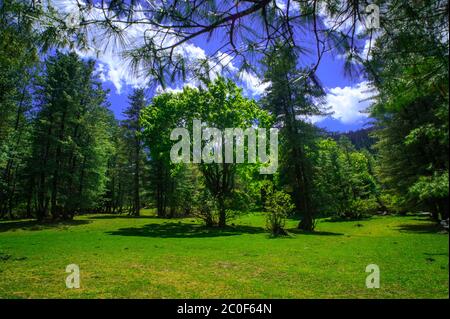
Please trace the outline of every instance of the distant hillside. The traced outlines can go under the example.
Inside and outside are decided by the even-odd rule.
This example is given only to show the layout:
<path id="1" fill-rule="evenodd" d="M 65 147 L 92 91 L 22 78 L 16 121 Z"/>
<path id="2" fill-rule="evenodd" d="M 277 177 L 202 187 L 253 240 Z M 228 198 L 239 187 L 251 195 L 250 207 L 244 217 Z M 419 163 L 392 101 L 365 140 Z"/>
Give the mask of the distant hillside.
<path id="1" fill-rule="evenodd" d="M 332 138 L 338 141 L 340 137 L 345 136 L 350 140 L 355 147 L 355 148 L 359 150 L 364 148 L 370 150 L 374 143 L 375 143 L 375 139 L 371 137 L 370 138 L 370 133 L 374 131 L 374 127 L 368 128 L 367 128 L 354 131 L 344 132 L 346 133 L 329 132 L 328 135 Z"/>

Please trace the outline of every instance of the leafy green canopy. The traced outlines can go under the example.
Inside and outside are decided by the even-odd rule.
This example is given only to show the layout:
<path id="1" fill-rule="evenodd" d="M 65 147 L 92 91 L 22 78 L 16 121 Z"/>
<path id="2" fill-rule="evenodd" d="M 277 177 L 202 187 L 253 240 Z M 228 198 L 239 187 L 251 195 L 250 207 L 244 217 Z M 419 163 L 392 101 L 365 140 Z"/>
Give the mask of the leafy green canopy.
<path id="1" fill-rule="evenodd" d="M 448 117 L 449 113 L 448 40 L 448 15 L 442 16 L 448 9 L 448 2 L 446 8 L 443 1 L 423 1 L 422 5 L 406 3 L 389 12 L 390 19 L 386 26 L 386 30 L 377 40 L 372 53 L 372 59 L 365 65 L 369 76 L 378 93 L 375 104 L 370 108 L 371 116 L 376 119 L 377 130 L 375 134 L 378 139 L 376 147 L 378 154 L 378 171 L 383 183 L 391 194 L 402 197 L 403 209 L 424 209 L 432 212 L 437 219 L 439 214 L 444 218 L 448 217 L 448 183 L 443 182 L 448 179 L 449 160 L 449 132 Z"/>
<path id="2" fill-rule="evenodd" d="M 58 52 L 55 56 L 48 59 L 36 93 L 39 98 L 39 103 L 34 126 L 33 139 L 32 143 L 33 147 L 28 169 L 34 185 L 33 192 L 35 192 L 38 218 L 45 218 L 49 210 L 55 220 L 60 217 L 68 218 L 78 211 L 82 211 L 95 206 L 98 198 L 104 192 L 106 181 L 107 159 L 112 150 L 110 125 L 112 121 L 112 114 L 105 106 L 105 93 L 93 74 L 94 62 L 82 62 L 75 53 L 63 54 Z"/>
<path id="3" fill-rule="evenodd" d="M 196 88 L 185 87 L 181 93 L 164 93 L 154 97 L 151 105 L 143 110 L 141 116 L 141 121 L 144 128 L 143 135 L 150 150 L 151 157 L 158 169 L 158 176 L 174 177 L 185 168 L 184 164 L 175 164 L 170 161 L 170 150 L 174 142 L 170 138 L 171 131 L 178 127 L 183 127 L 192 132 L 194 118 L 201 121 L 207 127 L 213 127 L 223 130 L 227 128 L 248 128 L 254 125 L 265 127 L 270 126 L 271 118 L 268 113 L 260 109 L 254 101 L 244 98 L 241 90 L 232 81 L 219 77 L 215 81 L 207 83 L 204 87 Z M 199 165 L 199 169 L 204 179 L 203 183 L 219 203 L 220 217 L 219 224 L 225 225 L 227 203 L 235 187 L 236 164 L 229 163 L 219 164 L 207 164 L 203 163 Z M 163 184 L 171 182 L 170 178 L 164 181 L 160 177 L 159 182 L 161 189 L 169 189 Z M 157 207 L 162 209 L 162 204 Z"/>

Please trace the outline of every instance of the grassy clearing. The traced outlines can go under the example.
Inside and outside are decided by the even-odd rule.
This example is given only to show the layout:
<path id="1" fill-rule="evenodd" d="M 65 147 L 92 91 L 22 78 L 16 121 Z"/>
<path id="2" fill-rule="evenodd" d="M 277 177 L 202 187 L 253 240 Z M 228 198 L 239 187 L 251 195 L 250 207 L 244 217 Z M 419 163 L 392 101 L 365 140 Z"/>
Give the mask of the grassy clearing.
<path id="1" fill-rule="evenodd" d="M 398 217 L 375 217 L 369 220 L 345 222 L 319 221 L 316 234 L 297 233 L 293 230 L 289 238 L 270 238 L 264 229 L 264 218 L 259 214 L 249 214 L 233 221 L 234 226 L 224 230 L 205 229 L 198 221 L 191 218 L 166 220 L 148 216 L 133 218 L 118 216 L 93 215 L 77 217 L 72 223 L 40 226 L 31 221 L 0 222 L 0 297 L 5 298 L 255 298 L 448 298 L 449 275 L 448 270 L 448 235 L 436 233 L 432 223 L 418 216 Z M 81 271 L 81 289 L 67 289 L 65 285 L 65 266 L 72 263 L 79 264 Z M 381 289 L 365 289 L 365 266 L 372 263 L 378 264 L 381 271 Z M 288 226 L 294 230 L 297 221 L 288 221 Z"/>

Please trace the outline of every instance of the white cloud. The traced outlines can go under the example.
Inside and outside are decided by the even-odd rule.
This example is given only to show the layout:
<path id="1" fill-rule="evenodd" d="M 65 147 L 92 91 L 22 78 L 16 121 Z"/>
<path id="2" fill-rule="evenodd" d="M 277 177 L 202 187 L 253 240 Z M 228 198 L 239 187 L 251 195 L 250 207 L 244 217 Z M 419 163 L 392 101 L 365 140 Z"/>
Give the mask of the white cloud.
<path id="1" fill-rule="evenodd" d="M 353 18 L 350 13 L 343 15 L 337 15 L 333 17 L 330 15 L 324 3 L 319 3 L 319 15 L 322 22 L 326 28 L 344 32 L 349 30 L 354 24 Z M 357 35 L 362 34 L 365 30 L 365 26 L 358 18 L 355 22 L 355 34 Z M 344 1 L 339 9 L 339 12 L 346 11 L 345 5 L 347 5 Z"/>
<path id="2" fill-rule="evenodd" d="M 238 69 L 233 63 L 233 57 L 226 53 L 220 51 L 217 53 L 217 57 L 219 64 L 223 67 L 221 68 L 225 68 L 228 70 L 232 72 L 237 72 L 238 70 Z"/>
<path id="3" fill-rule="evenodd" d="M 110 81 L 114 86 L 119 95 L 124 86 L 141 87 L 147 85 L 150 80 L 147 69 L 143 66 L 139 66 L 135 72 L 131 72 L 130 65 L 123 57 L 123 51 L 144 46 L 144 34 L 149 36 L 155 31 L 149 30 L 149 25 L 144 23 L 127 26 L 122 23 L 115 23 L 118 28 L 127 28 L 122 42 L 104 41 L 106 36 L 105 31 L 101 26 L 93 25 L 88 29 L 87 40 L 87 48 L 76 52 L 84 58 L 91 58 L 97 61 L 97 70 L 102 81 Z M 254 73 L 246 71 L 239 72 L 238 68 L 233 63 L 233 57 L 226 53 L 219 51 L 215 57 L 208 62 L 210 68 L 209 75 L 212 80 L 225 73 L 233 77 L 244 86 L 244 94 L 252 96 L 262 95 L 268 85 L 260 80 Z M 174 50 L 174 54 L 182 55 L 187 63 L 187 69 L 191 69 L 201 60 L 206 60 L 208 56 L 204 49 L 191 43 L 184 43 Z M 63 19 L 69 14 L 73 16 L 78 16 L 80 11 L 76 0 L 49 0 L 52 6 L 56 8 Z M 103 11 L 96 6 L 85 10 L 84 14 L 93 20 L 104 20 Z M 155 37 L 160 37 L 160 45 L 164 47 L 174 43 L 176 39 L 172 36 L 163 37 L 159 32 Z M 201 85 L 195 78 L 191 78 L 176 88 L 167 90 L 180 90 L 184 85 L 195 86 Z M 137 7 L 135 19 L 144 21 L 148 18 Z M 278 4 L 283 7 L 285 1 L 279 0 Z M 80 5 L 86 5 L 81 0 Z"/>
<path id="4" fill-rule="evenodd" d="M 353 25 L 353 17 L 346 15 L 341 15 L 337 17 L 331 17 L 326 8 L 325 4 L 319 4 L 319 15 L 322 21 L 326 28 L 334 28 L 338 31 L 346 33 Z M 362 16 L 362 22 L 358 18 L 355 22 L 355 39 L 359 41 L 357 37 L 363 36 L 367 30 L 365 22 L 366 17 L 364 12 Z M 371 55 L 367 56 L 368 51 L 370 42 L 370 38 L 368 36 L 364 36 L 366 38 L 364 48 L 360 48 L 358 44 L 358 48 L 361 49 L 360 56 L 364 59 L 369 58 L 369 60 Z M 374 42 L 379 35 L 379 32 L 375 31 L 372 35 L 372 47 Z M 335 56 L 339 59 L 343 60 L 347 59 L 347 54 L 338 54 Z M 359 64 L 359 63 L 356 59 L 352 59 L 352 63 Z"/>
<path id="5" fill-rule="evenodd" d="M 110 40 L 111 41 L 104 41 L 107 36 L 104 29 L 98 25 L 93 25 L 88 29 L 87 40 L 87 47 L 82 50 L 80 48 L 77 52 L 81 57 L 94 59 L 99 63 L 97 69 L 100 73 L 100 79 L 103 81 L 109 81 L 113 83 L 118 94 L 120 94 L 124 85 L 128 85 L 134 87 L 142 87 L 148 84 L 150 79 L 148 70 L 143 66 L 139 66 L 133 73 L 123 54 L 125 51 L 140 47 L 144 45 L 144 35 L 150 37 L 152 33 L 162 47 L 172 44 L 177 40 L 172 36 L 164 37 L 160 34 L 148 28 L 150 27 L 143 23 L 127 26 L 123 23 L 114 23 L 119 28 L 126 29 L 122 42 Z M 190 43 L 185 43 L 174 50 L 174 55 L 180 54 L 186 59 L 189 69 L 189 64 L 194 64 L 200 59 L 204 59 L 208 56 L 203 49 Z M 80 11 L 76 0 L 49 0 L 50 4 L 59 11 L 61 18 L 68 19 L 68 15 L 73 16 L 80 16 Z M 103 10 L 97 7 L 92 7 L 89 9 L 85 8 L 84 14 L 90 19 L 99 21 L 104 20 Z M 142 12 L 138 5 L 134 18 L 144 22 L 147 18 Z M 80 1 L 80 5 L 86 5 Z"/>
<path id="6" fill-rule="evenodd" d="M 158 85 L 155 90 L 157 94 L 166 93 L 179 93 L 183 91 L 183 89 L 178 87 L 176 88 L 172 88 L 168 87 L 164 88 L 160 85 Z"/>
<path id="7" fill-rule="evenodd" d="M 306 119 L 303 119 L 307 121 L 308 121 L 313 124 L 318 123 L 324 120 L 324 117 L 322 116 L 312 115 L 314 116 L 310 116 Z"/>
<path id="8" fill-rule="evenodd" d="M 178 93 L 182 92 L 185 87 L 197 88 L 199 86 L 198 83 L 194 82 L 187 82 L 182 85 L 183 86 L 178 86 L 174 88 L 170 87 L 163 88 L 161 85 L 158 85 L 155 90 L 157 94 L 164 93 Z"/>
<path id="9" fill-rule="evenodd" d="M 205 59 L 207 56 L 205 52 L 202 48 L 196 46 L 190 43 L 187 44 L 181 47 L 181 51 L 185 54 L 182 54 L 191 60 L 196 60 Z"/>
<path id="10" fill-rule="evenodd" d="M 105 69 L 105 65 L 101 63 L 98 63 L 97 66 L 96 70 L 98 73 L 99 79 L 103 82 L 107 81 L 106 80 Z"/>
<path id="11" fill-rule="evenodd" d="M 276 0 L 275 2 L 278 8 L 279 8 L 284 11 L 285 9 L 286 11 L 286 6 L 287 6 L 286 2 L 282 0 Z"/>
<path id="12" fill-rule="evenodd" d="M 294 13 L 299 13 L 300 11 L 300 7 L 298 3 L 299 2 L 291 1 L 290 0 L 289 6 L 290 4 L 289 12 L 293 14 Z M 287 1 L 285 0 L 276 0 L 275 2 L 277 7 L 284 12 L 286 11 L 287 7 Z"/>
<path id="13" fill-rule="evenodd" d="M 372 57 L 372 51 L 374 46 L 377 39 L 381 34 L 380 32 L 373 32 L 371 40 L 370 38 L 366 39 L 362 54 L 362 58 L 370 60 Z M 370 52 L 369 50 L 370 48 Z"/>
<path id="14" fill-rule="evenodd" d="M 239 79 L 244 85 L 245 90 L 251 95 L 254 96 L 262 95 L 266 89 L 270 84 L 269 82 L 263 82 L 253 73 L 252 73 L 245 70 L 239 74 Z"/>
<path id="15" fill-rule="evenodd" d="M 345 124 L 355 123 L 359 123 L 368 117 L 368 114 L 361 112 L 371 105 L 371 101 L 367 99 L 374 95 L 367 81 L 363 81 L 354 86 L 338 87 L 328 89 L 326 98 L 327 104 L 333 113 L 331 116 Z M 311 117 L 310 120 L 314 123 L 319 122 L 325 118 L 322 117 Z"/>

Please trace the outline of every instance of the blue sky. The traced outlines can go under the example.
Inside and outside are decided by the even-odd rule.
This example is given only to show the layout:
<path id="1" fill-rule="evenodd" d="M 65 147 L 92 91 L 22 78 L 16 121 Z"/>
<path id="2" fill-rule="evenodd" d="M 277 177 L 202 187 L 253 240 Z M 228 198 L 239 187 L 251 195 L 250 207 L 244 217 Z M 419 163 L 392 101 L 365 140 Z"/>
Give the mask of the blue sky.
<path id="1" fill-rule="evenodd" d="M 368 82 L 362 77 L 351 78 L 344 76 L 344 59 L 336 54 L 329 53 L 324 56 L 318 69 L 317 74 L 323 85 L 327 94 L 327 105 L 333 112 L 332 116 L 309 119 L 318 126 L 333 131 L 345 131 L 354 130 L 364 127 L 369 121 L 366 114 L 359 112 L 369 106 L 370 102 L 365 99 L 374 94 L 369 92 Z M 91 43 L 91 49 L 77 52 L 85 58 L 94 58 L 97 62 L 97 71 L 103 83 L 104 88 L 110 90 L 108 98 L 112 109 L 117 118 L 124 118 L 122 113 L 128 104 L 128 95 L 132 92 L 133 88 L 145 86 L 149 79 L 145 75 L 146 70 L 141 67 L 139 75 L 130 72 L 127 62 L 121 54 L 122 50 L 138 47 L 143 43 L 143 36 L 146 26 L 142 25 L 134 25 L 127 29 L 127 40 L 126 47 L 99 46 L 94 38 L 96 34 L 102 34 L 102 30 L 94 30 L 90 39 Z M 263 94 L 265 85 L 261 81 L 259 72 L 248 71 L 238 72 L 240 61 L 236 59 L 226 64 L 213 69 L 209 74 L 231 76 L 242 88 L 246 96 L 257 99 Z M 178 53 L 194 64 L 200 59 L 211 56 L 221 44 L 226 35 L 217 32 L 209 42 L 204 38 L 198 38 L 178 48 Z M 62 14 L 71 14 L 78 10 L 75 0 L 54 0 Z M 178 81 L 169 85 L 165 90 L 181 90 L 184 85 L 198 86 L 198 82 L 195 78 L 189 77 L 183 82 Z M 312 35 L 299 32 L 297 42 L 307 48 L 313 45 Z M 297 63 L 309 66 L 316 58 L 312 55 L 304 57 Z M 218 52 L 225 62 L 229 62 L 231 57 L 224 52 Z M 90 13 L 93 18 L 101 18 L 101 14 L 95 10 Z M 155 91 L 148 89 L 148 97 L 151 98 Z M 277 0 L 278 6 L 283 6 L 283 0 Z M 361 40 L 361 48 L 368 43 Z M 157 88 L 156 92 L 160 92 L 163 88 Z M 254 65 L 258 64 L 257 57 Z M 323 21 L 325 26 L 328 21 Z"/>
<path id="2" fill-rule="evenodd" d="M 327 100 L 328 104 L 332 109 L 335 114 L 314 121 L 317 126 L 332 131 L 347 132 L 345 131 L 355 130 L 366 127 L 371 120 L 364 115 L 359 112 L 364 109 L 371 103 L 362 100 L 371 94 L 367 92 L 368 88 L 365 80 L 361 78 L 350 78 L 344 75 L 343 68 L 343 60 L 339 58 L 327 55 L 323 60 L 317 71 L 319 77 L 327 92 Z M 108 98 L 115 116 L 120 119 L 124 117 L 122 113 L 128 104 L 128 95 L 132 92 L 134 85 L 122 80 L 120 85 L 114 84 L 115 81 L 106 76 L 103 82 L 103 87 L 110 90 Z M 254 95 L 247 91 L 247 96 L 258 99 L 258 94 Z M 149 98 L 155 93 L 151 90 L 147 90 L 147 94 Z M 182 85 L 175 86 L 179 88 Z"/>

